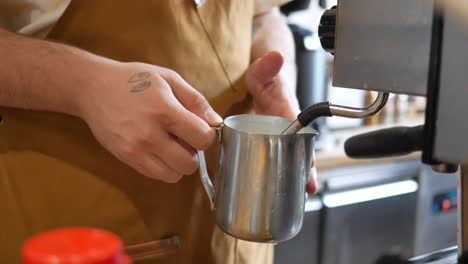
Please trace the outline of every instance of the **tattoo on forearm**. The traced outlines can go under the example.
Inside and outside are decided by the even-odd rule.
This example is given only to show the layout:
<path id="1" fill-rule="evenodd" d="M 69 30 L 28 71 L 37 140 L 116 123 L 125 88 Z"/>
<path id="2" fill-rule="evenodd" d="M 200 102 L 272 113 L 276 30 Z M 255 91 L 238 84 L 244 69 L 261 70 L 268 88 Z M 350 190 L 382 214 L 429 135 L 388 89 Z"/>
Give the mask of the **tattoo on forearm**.
<path id="1" fill-rule="evenodd" d="M 255 19 L 253 23 L 252 32 L 252 37 L 256 35 L 254 34 L 256 34 L 258 30 L 262 25 L 261 21 L 259 19 Z"/>
<path id="2" fill-rule="evenodd" d="M 150 73 L 146 72 L 139 72 L 131 77 L 128 81 L 128 83 L 131 89 L 130 91 L 133 92 L 139 92 L 144 90 L 150 87 L 152 82 L 147 79 L 150 77 Z"/>

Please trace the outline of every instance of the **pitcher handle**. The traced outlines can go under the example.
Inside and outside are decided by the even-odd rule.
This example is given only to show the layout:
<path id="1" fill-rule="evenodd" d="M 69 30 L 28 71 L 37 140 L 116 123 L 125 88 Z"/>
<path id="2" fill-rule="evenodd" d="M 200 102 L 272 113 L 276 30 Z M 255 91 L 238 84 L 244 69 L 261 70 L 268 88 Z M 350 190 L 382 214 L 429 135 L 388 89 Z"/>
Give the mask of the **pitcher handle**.
<path id="1" fill-rule="evenodd" d="M 212 182 L 209 176 L 206 163 L 204 151 L 197 150 L 197 154 L 199 162 L 199 166 L 200 176 L 203 186 L 208 197 L 210 202 L 211 210 L 214 210 L 215 206 L 215 195 L 216 195 L 214 187 Z M 222 128 L 223 127 L 213 127 L 216 131 L 218 138 L 218 142 L 221 142 Z"/>
<path id="2" fill-rule="evenodd" d="M 213 210 L 214 209 L 215 193 L 214 187 L 209 176 L 207 169 L 204 151 L 197 151 L 197 154 L 199 162 L 199 167 L 201 180 L 206 193 L 208 196 L 210 202 L 211 210 Z"/>

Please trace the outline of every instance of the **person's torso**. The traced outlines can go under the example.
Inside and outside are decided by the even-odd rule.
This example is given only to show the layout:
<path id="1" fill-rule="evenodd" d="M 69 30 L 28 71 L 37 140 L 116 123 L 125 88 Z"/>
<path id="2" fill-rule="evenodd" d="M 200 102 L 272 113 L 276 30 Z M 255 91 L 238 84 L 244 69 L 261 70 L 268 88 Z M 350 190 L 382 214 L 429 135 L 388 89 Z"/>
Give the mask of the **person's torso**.
<path id="1" fill-rule="evenodd" d="M 209 244 L 213 227 L 213 220 L 198 175 L 184 177 L 178 184 L 169 184 L 145 178 L 120 162 L 99 145 L 84 122 L 76 118 L 60 114 L 0 108 L 4 121 L 0 129 L 0 195 L 2 212 L 8 212 L 0 221 L 1 225 L 9 227 L 0 238 L 1 245 L 10 245 L 9 251 L 16 249 L 23 239 L 37 232 L 62 226 L 92 226 L 104 228 L 119 234 L 128 245 L 178 236 L 180 240 L 180 248 L 174 243 L 153 243 L 141 254 L 160 255 L 161 263 L 210 263 Z M 255 3 L 249 0 L 223 0 L 209 1 L 198 10 L 192 0 L 148 1 L 101 0 L 96 1 L 72 1 L 65 13 L 51 32 L 49 38 L 67 43 L 103 56 L 122 61 L 138 61 L 169 68 L 175 71 L 205 95 L 216 110 L 223 116 L 245 112 L 251 104 L 243 83 L 242 76 L 250 61 L 251 27 Z M 217 156 L 214 150 L 208 158 L 211 162 L 210 173 L 215 174 Z M 5 256 L 15 258 L 19 252 L 8 252 Z M 154 257 L 147 263 L 155 263 Z"/>

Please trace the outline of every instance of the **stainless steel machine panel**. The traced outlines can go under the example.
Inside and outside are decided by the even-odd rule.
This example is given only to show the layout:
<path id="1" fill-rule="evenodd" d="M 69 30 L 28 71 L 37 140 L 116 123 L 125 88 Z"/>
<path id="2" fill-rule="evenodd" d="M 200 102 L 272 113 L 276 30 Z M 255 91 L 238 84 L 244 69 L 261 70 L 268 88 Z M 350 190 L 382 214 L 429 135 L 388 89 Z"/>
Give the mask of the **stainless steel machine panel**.
<path id="1" fill-rule="evenodd" d="M 320 199 L 316 197 L 313 197 L 308 199 L 305 206 L 305 212 L 303 225 L 301 231 L 292 239 L 285 242 L 278 243 L 275 248 L 274 264 L 302 264 L 306 263 L 315 264 L 319 264 L 320 234 L 321 230 L 320 226 L 322 203 Z"/>
<path id="2" fill-rule="evenodd" d="M 426 254 L 443 248 L 447 248 L 457 244 L 457 214 L 456 205 L 457 173 L 449 174 L 441 174 L 432 171 L 428 165 L 422 166 L 421 173 L 419 178 L 420 190 L 418 194 L 418 201 L 415 232 L 415 256 Z"/>
<path id="3" fill-rule="evenodd" d="M 324 171 L 320 172 L 320 177 L 327 177 L 323 183 L 324 188 L 322 199 L 324 207 L 323 211 L 321 248 L 321 264 L 370 264 L 375 262 L 377 258 L 385 254 L 401 254 L 407 257 L 413 256 L 413 239 L 417 200 L 418 184 L 415 180 L 419 175 L 420 162 L 415 159 L 406 161 L 359 166 L 336 169 L 329 172 Z"/>
<path id="4" fill-rule="evenodd" d="M 434 0 L 339 0 L 338 5 L 335 46 L 335 59 L 334 86 L 417 95 L 426 95 L 427 84 Z"/>
<path id="5" fill-rule="evenodd" d="M 324 197 L 324 231 L 322 258 L 321 264 L 370 264 L 375 262 L 378 257 L 387 254 L 401 254 L 407 257 L 412 256 L 413 242 L 412 244 L 417 194 L 416 196 L 417 182 L 408 180 L 402 182 L 392 183 L 397 185 L 385 185 L 373 187 L 383 189 L 361 189 L 349 191 L 349 197 L 345 197 L 340 193 L 343 197 L 339 199 L 334 198 L 327 202 L 327 196 Z M 385 194 L 395 194 L 367 201 L 362 201 L 373 195 Z M 399 193 L 406 189 L 406 193 Z M 344 201 L 339 204 L 339 200 Z M 362 199 L 355 198 L 360 196 Z"/>
<path id="6" fill-rule="evenodd" d="M 434 156 L 441 161 L 456 163 L 463 163 L 468 161 L 468 148 L 466 144 L 468 133 L 468 126 L 466 110 L 468 106 L 468 54 L 467 50 L 468 36 L 468 25 L 460 22 L 449 10 L 445 18 L 441 67 L 440 86 L 435 135 Z M 467 2 L 463 0 L 451 1 L 454 2 L 460 1 Z"/>

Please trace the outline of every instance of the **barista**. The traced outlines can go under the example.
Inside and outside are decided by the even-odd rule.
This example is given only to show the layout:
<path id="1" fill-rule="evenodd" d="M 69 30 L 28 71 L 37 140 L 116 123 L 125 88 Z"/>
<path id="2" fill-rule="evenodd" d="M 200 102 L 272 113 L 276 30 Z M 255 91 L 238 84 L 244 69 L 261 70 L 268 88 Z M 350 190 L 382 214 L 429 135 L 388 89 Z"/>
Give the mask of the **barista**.
<path id="1" fill-rule="evenodd" d="M 2 233 L 0 237 L 0 263 L 17 263 L 21 243 L 33 234 L 48 229 L 65 226 L 89 226 L 107 229 L 121 236 L 127 246 L 147 243 L 140 255 L 145 263 L 272 263 L 272 246 L 235 240 L 215 228 L 209 206 L 198 177 L 189 176 L 199 169 L 194 149 L 207 150 L 215 141 L 215 132 L 209 127 L 219 125 L 224 117 L 253 110 L 257 113 L 295 118 L 298 108 L 295 92 L 294 45 L 287 25 L 275 6 L 282 4 L 285 0 L 199 0 L 135 1 L 113 0 L 87 1 L 53 0 L 17 0 L 0 2 L 0 24 L 7 30 L 0 30 L 0 112 L 4 118 L 0 133 L 0 201 Z M 207 151 L 211 174 L 216 170 L 216 147 Z M 315 192 L 315 181 L 308 186 L 310 192 Z"/>

